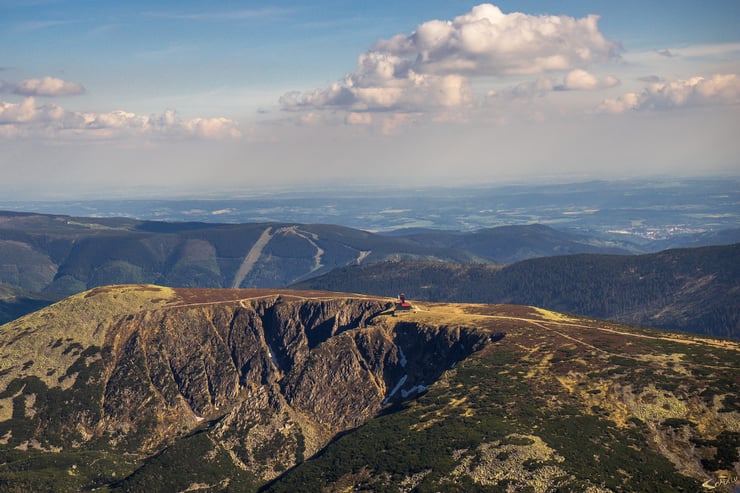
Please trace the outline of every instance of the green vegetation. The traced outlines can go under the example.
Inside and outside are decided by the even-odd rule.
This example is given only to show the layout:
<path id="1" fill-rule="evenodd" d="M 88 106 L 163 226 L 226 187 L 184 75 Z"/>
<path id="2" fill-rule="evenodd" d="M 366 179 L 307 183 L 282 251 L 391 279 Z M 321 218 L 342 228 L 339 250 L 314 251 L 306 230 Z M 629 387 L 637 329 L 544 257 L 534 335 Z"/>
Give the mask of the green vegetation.
<path id="1" fill-rule="evenodd" d="M 648 491 L 669 492 L 698 490 L 699 481 L 679 474 L 666 458 L 645 447 L 646 430 L 640 427 L 620 428 L 608 419 L 585 414 L 582 409 L 565 404 L 555 411 L 546 404 L 546 394 L 533 393 L 529 382 L 521 376 L 528 370 L 520 355 L 513 352 L 492 351 L 484 358 L 473 358 L 460 365 L 444 386 L 437 386 L 416 401 L 394 412 L 371 421 L 356 431 L 333 442 L 319 456 L 308 461 L 264 489 L 270 492 L 317 491 L 328 485 L 339 486 L 350 477 L 355 487 L 376 491 L 398 491 L 398 484 L 416 475 L 422 476 L 415 490 L 420 492 L 507 491 L 507 485 L 521 491 L 542 491 L 523 486 L 557 468 L 567 469 L 552 480 L 558 491 L 580 492 L 591 486 L 601 486 L 617 491 Z M 489 475 L 503 474 L 511 453 L 500 452 L 492 459 L 487 459 L 481 444 L 494 444 L 493 449 L 527 450 L 536 444 L 528 435 L 535 435 L 555 451 L 555 456 L 540 452 L 541 459 L 529 459 L 523 462 L 522 479 L 511 478 L 484 485 L 468 476 L 459 476 L 461 460 L 467 456 L 481 481 L 485 481 L 487 466 Z"/>
<path id="2" fill-rule="evenodd" d="M 506 303 L 537 306 L 557 311 L 730 338 L 740 338 L 740 299 L 736 293 L 740 276 L 740 243 L 735 245 L 673 250 L 647 255 L 567 255 L 526 260 L 502 267 L 483 264 L 457 264 L 445 262 L 413 260 L 395 261 L 346 267 L 294 285 L 298 289 L 317 289 L 385 295 L 404 291 L 411 299 L 425 301 L 487 303 Z"/>
<path id="3" fill-rule="evenodd" d="M 62 381 L 69 377 L 74 378 L 74 384 L 65 390 L 58 386 L 49 387 L 39 377 L 29 376 L 12 380 L 0 395 L 0 399 L 12 398 L 13 407 L 12 418 L 5 421 L 0 421 L 0 436 L 5 436 L 8 446 L 19 446 L 41 435 L 45 441 L 40 445 L 47 447 L 63 447 L 74 441 L 82 441 L 81 433 L 73 424 L 91 427 L 102 419 L 102 409 L 100 400 L 103 390 L 99 377 L 104 367 L 104 360 L 101 356 L 100 348 L 92 346 L 80 353 L 79 357 L 58 380 Z"/>
<path id="4" fill-rule="evenodd" d="M 707 447 L 713 447 L 716 451 L 711 458 L 702 459 L 702 464 L 708 471 L 727 470 L 733 470 L 734 466 L 738 461 L 738 448 L 740 448 L 740 432 L 723 431 L 713 440 L 707 440 L 695 439 L 694 441 L 698 446 Z"/>
<path id="5" fill-rule="evenodd" d="M 197 491 L 214 492 L 236 492 L 255 491 L 259 483 L 255 476 L 236 467 L 226 451 L 211 439 L 206 430 L 200 430 L 179 440 L 156 455 L 146 460 L 142 467 L 129 476 L 111 485 L 111 491 L 166 493 L 185 490 L 195 484 L 202 485 Z"/>
<path id="6" fill-rule="evenodd" d="M 475 257 L 462 251 L 433 247 L 344 227 L 328 225 L 246 224 L 169 223 L 123 219 L 99 219 L 0 212 L 3 221 L 0 230 L 0 257 L 4 260 L 0 273 L 0 286 L 4 284 L 57 299 L 98 286 L 117 284 L 153 283 L 177 287 L 230 287 L 243 261 L 262 233 L 269 227 L 274 234 L 242 285 L 264 287 L 283 286 L 312 274 L 318 274 L 355 262 L 361 255 L 369 261 L 390 258 L 432 258 L 468 262 Z M 36 306 L 21 304 L 7 310 L 6 319 L 0 318 L 0 324 L 30 311 Z M 2 296 L 0 292 L 0 317 L 3 311 Z"/>
<path id="7" fill-rule="evenodd" d="M 130 475 L 137 463 L 134 457 L 100 451 L 47 452 L 0 449 L 0 493 L 70 493 L 84 491 L 108 491 L 107 486 L 118 479 Z"/>

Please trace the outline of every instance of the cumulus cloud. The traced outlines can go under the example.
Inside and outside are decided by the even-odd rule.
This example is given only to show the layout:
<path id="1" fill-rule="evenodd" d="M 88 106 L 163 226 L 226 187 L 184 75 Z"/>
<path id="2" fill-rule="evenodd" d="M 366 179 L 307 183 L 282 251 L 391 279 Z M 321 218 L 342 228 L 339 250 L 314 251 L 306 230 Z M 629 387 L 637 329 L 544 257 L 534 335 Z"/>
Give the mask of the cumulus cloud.
<path id="1" fill-rule="evenodd" d="M 115 111 L 104 113 L 69 111 L 55 104 L 37 105 L 35 98 L 29 97 L 20 103 L 0 102 L 0 136 L 9 137 L 45 137 L 76 136 L 86 138 L 110 138 L 130 136 L 171 137 L 195 137 L 207 139 L 220 139 L 239 138 L 241 134 L 235 121 L 224 118 L 197 118 L 183 121 L 174 111 L 169 110 L 159 115 L 144 116 L 124 111 Z"/>
<path id="2" fill-rule="evenodd" d="M 466 104 L 472 99 L 469 81 L 460 75 L 435 75 L 415 73 L 412 69 L 401 75 L 395 73 L 394 64 L 399 61 L 394 57 L 373 53 L 361 55 L 358 70 L 328 88 L 305 93 L 295 92 L 288 93 L 279 99 L 283 109 L 293 110 L 310 109 L 346 109 L 352 111 L 418 111 L 422 109 L 449 108 Z"/>
<path id="3" fill-rule="evenodd" d="M 598 29 L 598 16 L 592 15 L 579 19 L 566 16 L 534 16 L 516 12 L 505 15 L 496 5 L 483 4 L 475 7 L 468 13 L 449 21 L 430 21 L 420 25 L 412 35 L 398 35 L 390 39 L 377 42 L 372 50 L 399 56 L 413 65 L 418 72 L 442 74 L 449 73 L 476 75 L 536 74 L 549 71 L 561 71 L 583 66 L 615 56 L 618 50 L 618 45 L 604 37 Z"/>
<path id="4" fill-rule="evenodd" d="M 55 77 L 47 76 L 42 78 L 34 78 L 24 80 L 14 85 L 8 83 L 6 87 L 12 87 L 12 92 L 25 96 L 46 96 L 50 97 L 59 96 L 77 95 L 85 93 L 85 89 L 83 85 L 79 83 L 66 81 Z"/>
<path id="5" fill-rule="evenodd" d="M 609 75 L 600 78 L 582 69 L 575 69 L 565 75 L 561 88 L 565 90 L 591 90 L 608 88 L 616 86 L 620 83 L 619 79 L 613 76 Z"/>
<path id="6" fill-rule="evenodd" d="M 534 75 L 557 71 L 571 71 L 616 56 L 619 46 L 602 35 L 598 28 L 598 16 L 589 16 L 579 19 L 566 16 L 535 16 L 518 13 L 505 14 L 495 5 L 482 4 L 451 21 L 433 20 L 422 24 L 410 35 L 399 34 L 389 39 L 376 42 L 369 51 L 359 56 L 357 69 L 328 88 L 305 92 L 290 92 L 279 99 L 284 110 L 342 109 L 349 111 L 392 111 L 415 112 L 463 107 L 472 103 L 471 78 L 487 76 Z M 587 85 L 603 87 L 615 82 L 598 80 L 586 81 L 576 73 L 570 82 L 574 89 L 582 89 Z"/>
<path id="7" fill-rule="evenodd" d="M 612 113 L 621 113 L 630 110 L 646 110 L 667 109 L 688 106 L 710 104 L 740 104 L 740 78 L 735 74 L 717 74 L 709 78 L 698 76 L 683 80 L 651 82 L 641 93 L 628 93 L 618 98 L 604 100 L 599 107 L 600 111 Z"/>

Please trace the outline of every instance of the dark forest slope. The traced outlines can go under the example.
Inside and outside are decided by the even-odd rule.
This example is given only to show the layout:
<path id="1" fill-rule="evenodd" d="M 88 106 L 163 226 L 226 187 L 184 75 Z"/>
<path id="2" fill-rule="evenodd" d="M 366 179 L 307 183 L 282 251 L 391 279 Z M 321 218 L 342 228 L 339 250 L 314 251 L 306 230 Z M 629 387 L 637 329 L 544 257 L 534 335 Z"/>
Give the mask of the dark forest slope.
<path id="1" fill-rule="evenodd" d="M 296 287 L 390 295 L 403 291 L 411 298 L 424 300 L 487 303 L 511 303 L 538 306 L 559 311 L 646 325 L 725 337 L 740 338 L 740 243 L 735 245 L 669 250 L 654 254 L 633 256 L 611 255 L 573 255 L 532 259 L 501 267 L 482 264 L 458 264 L 439 262 L 399 261 L 349 267 L 300 283 Z"/>
<path id="2" fill-rule="evenodd" d="M 393 236 L 406 239 L 421 245 L 452 248 L 467 252 L 482 260 L 497 263 L 510 263 L 531 258 L 580 253 L 612 253 L 616 254 L 641 253 L 636 245 L 632 244 L 601 240 L 581 234 L 559 230 L 540 224 L 503 226 L 462 233 L 458 232 L 428 230 L 415 232 L 394 232 Z"/>

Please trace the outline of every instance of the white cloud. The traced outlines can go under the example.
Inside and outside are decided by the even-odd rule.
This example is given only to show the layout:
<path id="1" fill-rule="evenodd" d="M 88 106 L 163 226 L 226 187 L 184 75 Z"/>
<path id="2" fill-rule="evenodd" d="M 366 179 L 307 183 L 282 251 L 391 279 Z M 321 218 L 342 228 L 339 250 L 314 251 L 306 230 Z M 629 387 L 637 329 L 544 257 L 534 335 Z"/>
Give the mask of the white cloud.
<path id="1" fill-rule="evenodd" d="M 602 35 L 597 26 L 598 16 L 588 16 L 580 19 L 564 16 L 534 16 L 521 13 L 504 14 L 498 7 L 482 3 L 469 12 L 450 21 L 433 20 L 422 24 L 410 35 L 399 34 L 389 39 L 376 42 L 369 51 L 359 56 L 356 70 L 327 88 L 306 92 L 290 92 L 279 99 L 284 110 L 322 110 L 419 112 L 444 111 L 471 105 L 474 99 L 470 80 L 475 77 L 541 74 L 554 71 L 572 71 L 616 56 L 619 46 Z M 617 83 L 616 78 L 585 80 L 582 74 L 575 72 L 564 86 L 571 89 L 606 87 Z"/>
<path id="2" fill-rule="evenodd" d="M 598 29 L 598 16 L 592 15 L 579 19 L 566 16 L 536 16 L 519 13 L 504 14 L 498 7 L 490 4 L 483 4 L 475 7 L 468 13 L 449 21 L 429 21 L 419 26 L 415 32 L 408 36 L 398 35 L 390 39 L 377 42 L 372 51 L 399 56 L 411 64 L 412 68 L 421 73 L 484 75 L 537 74 L 542 72 L 567 70 L 588 65 L 615 56 L 619 48 L 617 44 L 605 38 Z"/>
<path id="3" fill-rule="evenodd" d="M 66 81 L 55 77 L 46 76 L 41 78 L 26 79 L 14 85 L 13 92 L 20 95 L 29 96 L 63 96 L 84 94 L 85 88 L 79 83 Z"/>
<path id="4" fill-rule="evenodd" d="M 618 98 L 605 100 L 598 106 L 600 111 L 612 113 L 621 113 L 630 110 L 644 110 L 667 109 L 688 106 L 712 104 L 725 104 L 730 105 L 740 103 L 740 78 L 735 74 L 717 74 L 709 78 L 698 76 L 683 80 L 667 81 L 660 81 L 649 84 L 641 93 L 628 93 Z"/>
<path id="5" fill-rule="evenodd" d="M 498 96 L 504 96 L 509 99 L 530 98 L 534 96 L 542 96 L 556 89 L 557 84 L 554 78 L 543 76 L 541 76 L 534 80 L 520 83 L 513 87 L 495 94 Z"/>
<path id="6" fill-rule="evenodd" d="M 575 69 L 566 74 L 561 87 L 565 90 L 591 90 L 608 88 L 616 86 L 620 83 L 619 79 L 613 76 L 609 75 L 600 78 L 582 69 Z"/>
<path id="7" fill-rule="evenodd" d="M 241 133 L 233 120 L 222 117 L 214 118 L 196 118 L 183 122 L 182 125 L 193 135 L 209 139 L 236 138 L 241 137 Z"/>
<path id="8" fill-rule="evenodd" d="M 172 137 L 195 137 L 207 139 L 222 139 L 239 138 L 241 134 L 235 121 L 224 118 L 197 118 L 183 121 L 172 109 L 158 115 L 145 116 L 120 110 L 104 113 L 70 111 L 53 104 L 38 106 L 34 97 L 29 97 L 20 103 L 0 102 L 0 137 L 47 137 L 74 136 L 94 139 L 133 136 Z"/>
<path id="9" fill-rule="evenodd" d="M 410 70 L 401 76 L 396 75 L 394 65 L 399 61 L 393 57 L 375 53 L 360 55 L 358 70 L 346 77 L 343 81 L 332 84 L 329 88 L 306 93 L 290 92 L 279 99 L 284 109 L 292 110 L 311 109 L 344 109 L 352 111 L 418 111 L 423 109 L 446 108 L 461 106 L 471 101 L 471 94 L 468 79 L 458 75 L 437 75 L 421 74 Z"/>

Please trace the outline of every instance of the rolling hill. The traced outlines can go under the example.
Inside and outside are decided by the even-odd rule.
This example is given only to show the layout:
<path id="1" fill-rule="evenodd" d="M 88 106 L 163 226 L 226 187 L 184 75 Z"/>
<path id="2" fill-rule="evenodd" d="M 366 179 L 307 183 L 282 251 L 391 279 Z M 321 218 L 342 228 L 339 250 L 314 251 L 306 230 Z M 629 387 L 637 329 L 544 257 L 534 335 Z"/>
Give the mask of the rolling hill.
<path id="1" fill-rule="evenodd" d="M 648 255 L 571 255 L 531 259 L 505 266 L 414 261 L 396 261 L 348 267 L 296 284 L 295 288 L 358 292 L 386 296 L 404 292 L 411 298 L 428 301 L 491 303 L 508 303 L 538 306 L 558 311 L 645 325 L 740 339 L 740 244 L 733 245 L 671 250 Z"/>
<path id="2" fill-rule="evenodd" d="M 323 292 L 240 289 L 176 289 L 147 285 L 97 287 L 0 327 L 0 491 L 445 491 L 696 491 L 738 472 L 740 348 L 736 342 L 644 329 L 522 306 L 433 303 L 416 303 L 414 311 L 394 316 L 391 299 Z"/>
<path id="3" fill-rule="evenodd" d="M 0 283 L 22 290 L 35 300 L 58 299 L 101 285 L 133 283 L 152 283 L 175 287 L 280 287 L 348 265 L 369 263 L 392 259 L 428 259 L 459 262 L 503 262 L 536 256 L 580 252 L 602 252 L 627 251 L 588 237 L 559 231 L 540 225 L 496 228 L 465 234 L 440 232 L 400 235 L 376 234 L 340 226 L 279 223 L 222 224 L 189 222 L 174 223 L 117 218 L 87 218 L 0 211 Z M 10 321 L 15 309 L 0 313 L 0 322 Z"/>
<path id="4" fill-rule="evenodd" d="M 348 264 L 392 258 L 430 258 L 469 262 L 473 256 L 461 251 L 443 247 L 428 247 L 404 240 L 333 225 L 257 224 L 168 223 L 127 219 L 103 219 L 18 213 L 0 213 L 0 282 L 29 291 L 60 298 L 100 285 L 149 282 L 178 287 L 277 287 Z"/>
<path id="5" fill-rule="evenodd" d="M 417 231 L 396 231 L 391 236 L 408 240 L 420 245 L 451 248 L 470 253 L 482 261 L 500 264 L 507 264 L 531 258 L 583 253 L 623 254 L 642 253 L 638 246 L 625 242 L 610 241 L 571 232 L 562 231 L 540 224 L 503 226 L 462 233 L 456 232 L 427 230 Z"/>
<path id="6" fill-rule="evenodd" d="M 152 283 L 174 287 L 234 288 L 245 287 L 280 287 L 310 279 L 305 285 L 322 289 L 390 295 L 405 290 L 410 296 L 425 300 L 524 304 L 628 322 L 728 337 L 740 337 L 740 312 L 737 280 L 740 276 L 737 246 L 677 250 L 645 256 L 599 255 L 565 255 L 570 253 L 623 252 L 630 246 L 536 225 L 492 228 L 468 233 L 412 231 L 390 235 L 372 233 L 339 226 L 266 223 L 226 224 L 188 222 L 174 223 L 117 218 L 87 218 L 21 213 L 0 213 L 0 324 L 59 299 L 97 286 L 132 283 Z M 490 263 L 524 259 L 501 268 Z M 730 233 L 710 236 L 717 241 L 731 237 Z"/>

